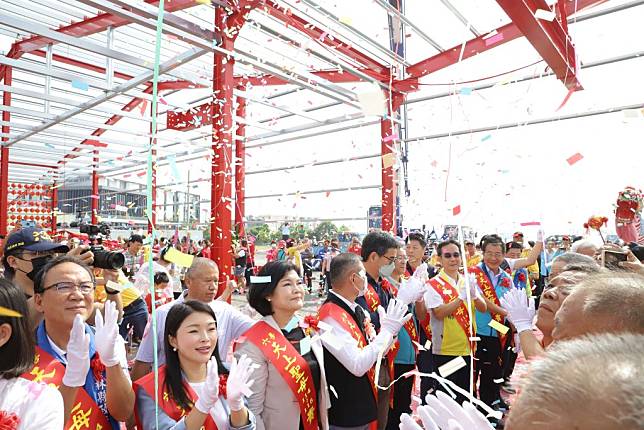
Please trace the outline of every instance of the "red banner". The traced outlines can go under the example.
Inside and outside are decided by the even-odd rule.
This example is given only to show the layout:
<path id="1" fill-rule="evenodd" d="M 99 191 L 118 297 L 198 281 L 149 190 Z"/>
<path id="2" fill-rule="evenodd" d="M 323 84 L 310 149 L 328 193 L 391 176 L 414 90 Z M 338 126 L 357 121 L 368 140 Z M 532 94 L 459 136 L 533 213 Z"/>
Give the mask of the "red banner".
<path id="1" fill-rule="evenodd" d="M 267 359 L 273 364 L 287 384 L 298 401 L 304 430 L 318 430 L 318 416 L 317 395 L 310 369 L 306 361 L 280 331 L 276 330 L 264 321 L 259 321 L 243 335 L 246 339 L 258 347 Z"/>
<path id="2" fill-rule="evenodd" d="M 98 429 L 111 429 L 111 425 L 107 418 L 93 399 L 88 394 L 81 386 L 77 391 L 77 395 L 72 408 L 70 417 L 64 426 L 64 430 L 79 430 L 83 428 Z M 41 382 L 57 388 L 62 384 L 62 380 L 65 373 L 65 367 L 62 363 L 39 347 L 37 345 L 34 363 L 34 367 L 28 372 L 21 375 L 25 379 L 36 382 Z"/>

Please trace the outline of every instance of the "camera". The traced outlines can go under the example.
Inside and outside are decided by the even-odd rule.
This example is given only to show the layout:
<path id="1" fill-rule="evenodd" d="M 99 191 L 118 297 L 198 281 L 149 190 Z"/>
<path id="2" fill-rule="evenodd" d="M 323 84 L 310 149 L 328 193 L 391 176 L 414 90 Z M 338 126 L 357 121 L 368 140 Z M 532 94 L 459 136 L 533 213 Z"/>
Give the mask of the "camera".
<path id="1" fill-rule="evenodd" d="M 80 232 L 88 235 L 91 244 L 90 250 L 94 255 L 94 259 L 93 266 L 97 268 L 117 270 L 122 268 L 125 263 L 125 257 L 121 252 L 107 251 L 100 243 L 100 238 L 96 237 L 100 234 L 107 237 L 110 233 L 109 225 L 102 223 L 101 225 L 85 224 L 81 224 L 79 227 Z"/>

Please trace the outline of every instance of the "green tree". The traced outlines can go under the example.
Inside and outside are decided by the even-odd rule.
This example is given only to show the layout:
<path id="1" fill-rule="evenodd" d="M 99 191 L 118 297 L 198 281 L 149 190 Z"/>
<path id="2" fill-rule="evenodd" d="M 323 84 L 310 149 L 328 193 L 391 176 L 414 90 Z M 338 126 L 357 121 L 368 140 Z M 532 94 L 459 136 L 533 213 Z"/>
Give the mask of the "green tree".
<path id="1" fill-rule="evenodd" d="M 338 231 L 339 231 L 337 226 L 331 222 L 327 221 L 324 221 L 317 226 L 314 230 L 314 234 L 319 240 L 326 236 L 332 238 L 337 235 Z"/>
<path id="2" fill-rule="evenodd" d="M 252 226 L 248 229 L 248 233 L 256 237 L 257 243 L 262 245 L 270 243 L 272 234 L 271 230 L 267 224 L 260 224 Z"/>

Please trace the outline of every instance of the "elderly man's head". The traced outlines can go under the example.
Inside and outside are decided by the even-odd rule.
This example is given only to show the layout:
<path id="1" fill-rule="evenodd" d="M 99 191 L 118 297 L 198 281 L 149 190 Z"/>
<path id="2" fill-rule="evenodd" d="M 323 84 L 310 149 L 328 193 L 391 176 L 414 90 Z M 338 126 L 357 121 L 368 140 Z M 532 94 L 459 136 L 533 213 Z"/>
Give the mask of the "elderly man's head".
<path id="1" fill-rule="evenodd" d="M 629 430 L 643 429 L 644 423 L 644 359 L 644 335 L 623 334 L 606 334 L 563 342 L 553 347 L 541 360 L 533 361 L 520 384 L 520 391 L 514 403 L 505 426 L 506 430 L 567 430 L 571 429 L 600 430 L 612 429 Z"/>
<path id="2" fill-rule="evenodd" d="M 537 313 L 536 325 L 544 335 L 544 341 L 549 341 L 554 327 L 554 323 L 555 315 L 560 308 L 563 302 L 570 294 L 576 285 L 589 276 L 589 273 L 578 271 L 564 271 L 557 276 L 551 279 L 546 285 L 541 296 L 540 303 Z"/>
<path id="3" fill-rule="evenodd" d="M 567 252 L 560 255 L 552 261 L 550 276 L 555 277 L 565 270 L 566 267 L 571 265 L 579 269 L 577 270 L 592 272 L 598 272 L 601 268 L 594 259 L 588 256 L 581 254 L 571 252 Z"/>
<path id="4" fill-rule="evenodd" d="M 188 298 L 207 303 L 211 302 L 217 296 L 219 272 L 217 264 L 213 261 L 209 259 L 200 257 L 193 258 L 192 264 L 186 273 L 185 278 L 186 285 L 188 289 Z"/>
<path id="5" fill-rule="evenodd" d="M 583 239 L 573 243 L 571 250 L 574 253 L 585 255 L 590 257 L 594 257 L 599 249 L 599 247 L 592 241 L 588 239 Z"/>
<path id="6" fill-rule="evenodd" d="M 621 332 L 626 331 L 644 334 L 644 276 L 635 274 L 610 272 L 595 275 L 584 280 L 570 295 L 563 303 L 555 318 L 555 326 L 552 334 L 555 341 L 563 340 L 590 334 L 609 332 Z"/>
<path id="7" fill-rule="evenodd" d="M 359 295 L 364 294 L 364 290 L 367 282 L 367 274 L 361 259 L 356 254 L 350 253 L 342 253 L 332 259 L 329 274 L 331 286 L 333 291 L 350 300 L 354 299 Z"/>

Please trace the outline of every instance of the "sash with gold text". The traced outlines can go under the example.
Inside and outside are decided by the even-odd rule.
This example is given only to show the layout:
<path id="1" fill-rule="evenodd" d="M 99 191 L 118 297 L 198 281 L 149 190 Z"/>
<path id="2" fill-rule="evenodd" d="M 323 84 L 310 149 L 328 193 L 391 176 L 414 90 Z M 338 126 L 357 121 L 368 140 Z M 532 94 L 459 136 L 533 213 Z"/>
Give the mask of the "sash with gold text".
<path id="1" fill-rule="evenodd" d="M 475 266 L 469 269 L 469 272 L 475 275 L 479 286 L 486 299 L 500 307 L 501 305 L 498 297 L 490 279 L 480 266 Z M 504 322 L 504 317 L 498 313 L 494 313 L 488 310 L 491 314 L 492 318 L 501 324 Z M 502 334 L 498 331 L 497 332 L 501 342 L 501 346 L 505 345 L 506 339 L 506 335 Z M 500 276 L 504 276 L 504 272 L 502 270 Z"/>
<path id="2" fill-rule="evenodd" d="M 430 286 L 439 294 L 445 304 L 449 303 L 458 298 L 458 291 L 449 281 L 443 278 L 444 272 L 441 271 L 438 276 L 432 278 L 429 282 Z M 474 343 L 469 339 L 476 334 L 470 334 L 470 323 L 468 310 L 464 302 L 462 302 L 452 315 L 465 334 L 465 335 L 469 342 L 471 351 L 473 351 Z"/>
<path id="3" fill-rule="evenodd" d="M 318 414 L 317 395 L 310 369 L 306 361 L 280 331 L 276 330 L 264 321 L 259 321 L 243 335 L 248 341 L 257 346 L 267 359 L 275 367 L 287 384 L 298 401 L 304 430 L 318 430 Z"/>

